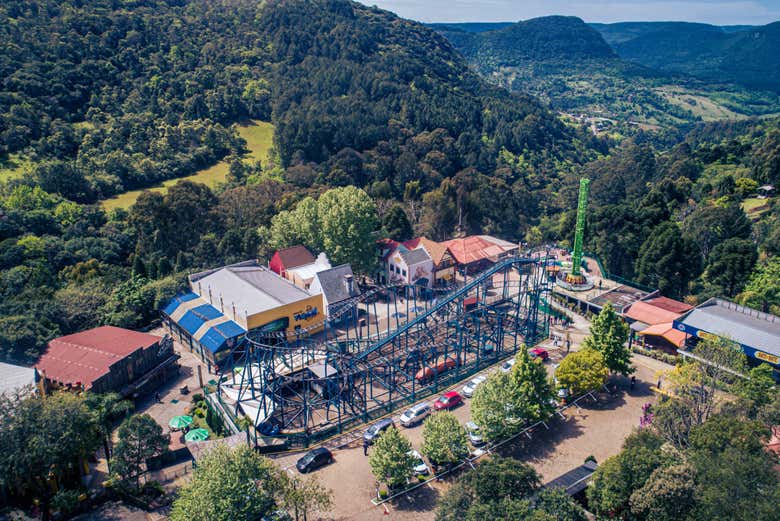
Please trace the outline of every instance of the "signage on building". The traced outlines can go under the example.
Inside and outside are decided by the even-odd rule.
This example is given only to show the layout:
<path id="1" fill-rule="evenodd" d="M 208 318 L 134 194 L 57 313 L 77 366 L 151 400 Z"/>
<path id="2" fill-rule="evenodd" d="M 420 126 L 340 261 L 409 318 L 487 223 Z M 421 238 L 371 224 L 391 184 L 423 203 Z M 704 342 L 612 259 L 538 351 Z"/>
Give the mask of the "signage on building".
<path id="1" fill-rule="evenodd" d="M 317 307 L 313 307 L 309 305 L 304 311 L 298 312 L 294 314 L 294 320 L 299 321 L 307 320 L 317 315 L 318 311 Z"/>
<path id="2" fill-rule="evenodd" d="M 780 364 L 780 357 L 775 356 L 761 351 L 756 350 L 754 356 L 756 358 L 770 363 L 776 365 Z"/>

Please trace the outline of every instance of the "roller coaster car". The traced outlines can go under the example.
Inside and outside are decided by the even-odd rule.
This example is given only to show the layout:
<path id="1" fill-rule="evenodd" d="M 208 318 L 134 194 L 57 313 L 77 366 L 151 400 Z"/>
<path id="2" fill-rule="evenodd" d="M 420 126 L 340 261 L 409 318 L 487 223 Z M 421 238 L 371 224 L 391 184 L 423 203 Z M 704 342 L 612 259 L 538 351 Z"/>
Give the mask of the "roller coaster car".
<path id="1" fill-rule="evenodd" d="M 424 367 L 417 372 L 415 376 L 418 382 L 423 383 L 431 380 L 437 375 L 453 368 L 457 365 L 455 359 L 449 357 L 433 366 Z"/>

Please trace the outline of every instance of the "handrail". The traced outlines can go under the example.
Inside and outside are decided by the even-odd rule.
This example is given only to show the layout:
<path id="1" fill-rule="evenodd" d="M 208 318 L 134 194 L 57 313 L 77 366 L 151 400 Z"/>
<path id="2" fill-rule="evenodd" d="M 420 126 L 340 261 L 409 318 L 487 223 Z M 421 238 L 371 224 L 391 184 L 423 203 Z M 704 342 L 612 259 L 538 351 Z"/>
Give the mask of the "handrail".
<path id="1" fill-rule="evenodd" d="M 368 349 L 358 354 L 355 358 L 358 360 L 362 360 L 391 342 L 406 331 L 424 321 L 429 317 L 444 307 L 460 297 L 466 295 L 470 291 L 498 272 L 517 263 L 532 264 L 538 261 L 527 257 L 521 257 L 517 256 L 505 259 L 496 264 L 489 269 L 481 273 L 478 277 L 454 292 L 451 293 L 438 302 L 424 313 L 416 316 L 401 327 L 396 329 L 393 333 L 381 340 Z"/>

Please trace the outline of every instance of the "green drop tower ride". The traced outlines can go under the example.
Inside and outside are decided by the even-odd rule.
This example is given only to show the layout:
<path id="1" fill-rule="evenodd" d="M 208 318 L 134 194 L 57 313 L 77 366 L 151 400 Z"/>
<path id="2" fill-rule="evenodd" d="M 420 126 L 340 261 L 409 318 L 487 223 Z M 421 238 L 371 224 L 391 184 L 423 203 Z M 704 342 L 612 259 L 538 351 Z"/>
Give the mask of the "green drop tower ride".
<path id="1" fill-rule="evenodd" d="M 590 180 L 584 177 L 580 182 L 576 225 L 574 243 L 572 258 L 572 268 L 570 273 L 566 275 L 566 283 L 574 285 L 586 284 L 586 278 L 581 272 L 581 267 L 583 252 L 583 243 L 586 214 Z"/>

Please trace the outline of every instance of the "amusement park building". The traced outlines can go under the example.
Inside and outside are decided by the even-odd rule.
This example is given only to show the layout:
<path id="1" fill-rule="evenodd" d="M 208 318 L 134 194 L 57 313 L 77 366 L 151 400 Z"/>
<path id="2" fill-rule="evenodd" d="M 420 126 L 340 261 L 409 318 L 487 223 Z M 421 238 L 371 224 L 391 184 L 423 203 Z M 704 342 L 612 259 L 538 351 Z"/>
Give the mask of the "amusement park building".
<path id="1" fill-rule="evenodd" d="M 247 331 L 285 332 L 290 333 L 306 328 L 315 332 L 324 319 L 322 296 L 302 289 L 253 260 L 190 275 L 190 292 L 175 297 L 162 311 L 165 324 L 181 342 L 199 355 L 207 364 L 210 370 L 216 365 L 240 342 Z"/>
<path id="2" fill-rule="evenodd" d="M 317 272 L 311 285 L 310 294 L 322 294 L 323 305 L 325 314 L 330 317 L 337 313 L 348 302 L 360 294 L 355 285 L 354 275 L 349 264 L 344 264 L 333 268 Z"/>
<path id="3" fill-rule="evenodd" d="M 173 351 L 171 339 L 111 326 L 103 326 L 51 340 L 35 367 L 44 379 L 46 387 L 86 390 L 98 393 L 117 392 L 127 396 L 160 379 L 164 379 L 169 368 L 174 367 L 179 357 Z"/>
<path id="4" fill-rule="evenodd" d="M 712 298 L 675 320 L 674 327 L 686 335 L 686 348 L 695 350 L 695 345 L 701 339 L 705 339 L 709 336 L 716 336 L 730 339 L 738 344 L 753 365 L 765 362 L 770 364 L 776 371 L 780 371 L 780 317 L 748 308 L 723 299 Z"/>
<path id="5" fill-rule="evenodd" d="M 269 268 L 278 275 L 287 278 L 287 270 L 314 263 L 316 260 L 312 253 L 306 247 L 301 245 L 297 245 L 292 247 L 276 251 L 269 262 Z"/>

